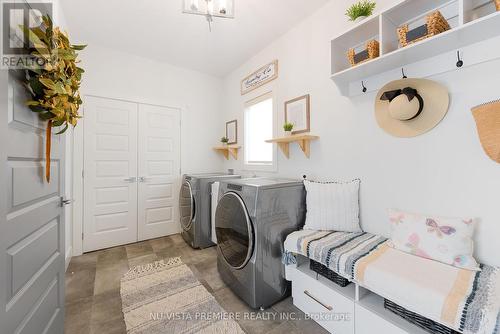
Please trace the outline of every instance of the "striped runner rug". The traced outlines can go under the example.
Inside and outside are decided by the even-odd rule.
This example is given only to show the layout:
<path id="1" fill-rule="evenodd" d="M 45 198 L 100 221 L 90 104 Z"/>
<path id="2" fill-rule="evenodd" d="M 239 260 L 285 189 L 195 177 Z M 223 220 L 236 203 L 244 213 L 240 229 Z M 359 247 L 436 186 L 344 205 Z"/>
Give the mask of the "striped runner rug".
<path id="1" fill-rule="evenodd" d="M 163 261 L 159 261 L 143 266 L 139 266 L 132 269 L 121 279 L 121 290 L 122 308 L 128 334 L 157 334 L 180 333 L 184 334 L 205 333 L 209 334 L 224 333 L 233 334 L 244 333 L 236 321 L 231 318 L 231 313 L 226 312 L 215 299 L 197 279 L 190 269 L 178 257 Z"/>

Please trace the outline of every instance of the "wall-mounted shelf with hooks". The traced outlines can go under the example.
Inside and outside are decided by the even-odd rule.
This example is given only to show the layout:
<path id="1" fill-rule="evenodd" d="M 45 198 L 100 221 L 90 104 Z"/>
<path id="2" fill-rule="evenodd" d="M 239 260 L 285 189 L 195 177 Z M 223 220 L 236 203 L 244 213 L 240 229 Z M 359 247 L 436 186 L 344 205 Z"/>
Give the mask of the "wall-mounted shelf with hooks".
<path id="1" fill-rule="evenodd" d="M 276 143 L 286 157 L 289 158 L 289 147 L 290 143 L 297 142 L 307 158 L 311 157 L 310 156 L 310 143 L 311 141 L 319 139 L 319 136 L 316 136 L 308 134 L 299 134 L 295 135 L 267 140 L 265 142 L 272 143 Z"/>
<path id="2" fill-rule="evenodd" d="M 351 83 L 356 83 L 360 93 L 364 91 L 371 90 L 366 79 L 449 52 L 456 52 L 462 48 L 500 36 L 500 12 L 496 12 L 494 2 L 489 0 L 406 0 L 378 14 L 368 18 L 331 41 L 331 78 L 337 85 L 341 93 L 346 96 L 353 95 L 350 91 Z M 440 10 L 451 26 L 451 30 L 415 43 L 403 48 L 399 47 L 397 32 L 398 27 L 420 16 L 424 18 L 426 14 L 435 10 Z M 346 54 L 349 48 L 375 38 L 380 42 L 380 56 L 376 58 L 353 67 L 349 64 Z M 468 61 L 459 57 L 460 64 L 455 58 L 452 66 L 462 67 Z M 493 43 L 492 48 L 498 48 L 497 43 Z"/>
<path id="3" fill-rule="evenodd" d="M 236 160 L 238 160 L 238 152 L 241 147 L 242 146 L 232 145 L 229 145 L 225 146 L 218 146 L 213 148 L 214 150 L 223 154 L 227 161 L 228 159 L 229 161 L 229 156 L 231 156 Z"/>

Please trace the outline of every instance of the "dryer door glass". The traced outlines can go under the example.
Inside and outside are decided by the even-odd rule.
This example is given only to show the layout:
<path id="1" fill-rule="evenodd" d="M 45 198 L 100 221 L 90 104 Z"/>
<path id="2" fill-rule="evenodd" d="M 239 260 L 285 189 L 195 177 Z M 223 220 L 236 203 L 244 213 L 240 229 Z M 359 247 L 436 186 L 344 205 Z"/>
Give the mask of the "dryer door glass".
<path id="1" fill-rule="evenodd" d="M 216 228 L 216 234 L 219 248 L 226 262 L 233 268 L 240 269 L 244 267 L 250 259 L 253 251 L 253 228 L 244 203 L 240 196 L 232 192 L 228 192 L 221 198 L 217 207 L 215 220 Z"/>
<path id="2" fill-rule="evenodd" d="M 184 181 L 181 188 L 180 192 L 179 201 L 179 206 L 180 220 L 182 228 L 186 231 L 190 229 L 193 220 L 195 215 L 195 201 L 192 193 L 192 189 L 190 184 L 188 181 Z"/>

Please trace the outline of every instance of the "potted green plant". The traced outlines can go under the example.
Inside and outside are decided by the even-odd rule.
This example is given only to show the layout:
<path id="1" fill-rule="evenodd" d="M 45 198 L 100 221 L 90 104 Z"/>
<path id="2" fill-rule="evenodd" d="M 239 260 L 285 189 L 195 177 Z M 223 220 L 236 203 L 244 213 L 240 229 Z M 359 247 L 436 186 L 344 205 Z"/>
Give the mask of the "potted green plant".
<path id="1" fill-rule="evenodd" d="M 228 138 L 224 136 L 225 137 L 220 138 L 222 139 L 220 140 L 223 146 L 227 146 L 227 145 L 229 141 L 229 139 Z"/>
<path id="2" fill-rule="evenodd" d="M 285 134 L 286 136 L 290 136 L 292 135 L 292 131 L 294 126 L 292 123 L 286 122 L 285 122 L 283 126 L 284 132 L 285 130 Z"/>
<path id="3" fill-rule="evenodd" d="M 367 0 L 363 0 L 354 4 L 350 7 L 347 10 L 345 15 L 348 16 L 349 20 L 354 22 L 356 23 L 361 21 L 367 17 L 372 15 L 374 10 L 376 6 L 376 3 L 372 1 Z"/>

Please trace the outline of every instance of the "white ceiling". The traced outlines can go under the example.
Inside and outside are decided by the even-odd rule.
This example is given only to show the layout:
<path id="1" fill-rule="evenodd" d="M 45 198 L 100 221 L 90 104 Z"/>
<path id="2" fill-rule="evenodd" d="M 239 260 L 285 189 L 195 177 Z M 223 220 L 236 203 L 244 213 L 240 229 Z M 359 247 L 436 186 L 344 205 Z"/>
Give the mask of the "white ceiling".
<path id="1" fill-rule="evenodd" d="M 202 16 L 181 14 L 182 0 L 61 0 L 63 9 L 73 42 L 99 45 L 183 67 L 223 77 L 252 56 L 330 0 L 235 0 L 235 19 L 214 19 L 212 33 L 209 32 L 206 19 Z"/>

